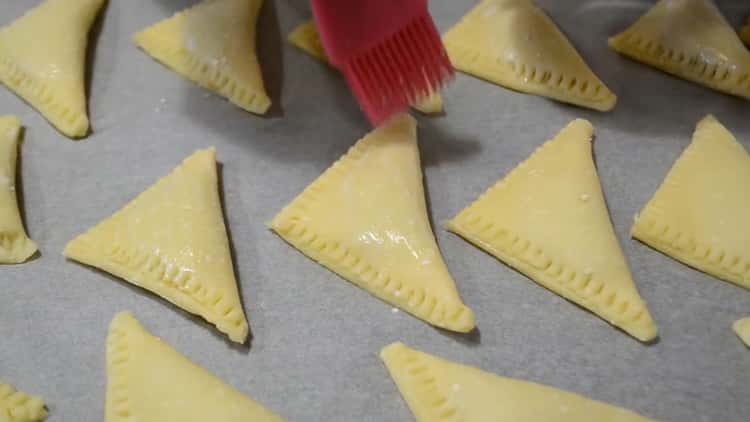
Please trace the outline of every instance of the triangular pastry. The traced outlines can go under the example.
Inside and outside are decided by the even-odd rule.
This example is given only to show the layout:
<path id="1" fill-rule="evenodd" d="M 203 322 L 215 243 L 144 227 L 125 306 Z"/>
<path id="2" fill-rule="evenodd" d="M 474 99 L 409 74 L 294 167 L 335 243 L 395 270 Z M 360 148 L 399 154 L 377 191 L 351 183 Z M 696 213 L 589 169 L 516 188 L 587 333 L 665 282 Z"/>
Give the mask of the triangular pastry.
<path id="1" fill-rule="evenodd" d="M 460 22 L 445 34 L 443 40 L 451 60 L 458 70 L 517 91 L 551 98 L 563 102 L 602 111 L 608 111 L 615 107 L 616 97 L 609 89 L 592 71 L 569 41 L 548 16 L 530 0 L 483 0 L 463 18 Z"/>
<path id="2" fill-rule="evenodd" d="M 22 221 L 17 202 L 16 187 L 16 167 L 18 144 L 21 131 L 20 121 L 16 118 L 11 116 L 0 116 L 0 263 L 4 264 L 24 262 L 36 252 L 37 246 L 26 234 Z"/>
<path id="3" fill-rule="evenodd" d="M 169 174 L 110 217 L 67 244 L 64 253 L 66 257 L 108 272 L 155 293 L 187 311 L 200 316 L 210 322 L 236 342 L 245 342 L 248 332 L 248 326 L 240 301 L 218 192 L 215 150 L 211 148 L 194 153 Z"/>
<path id="4" fill-rule="evenodd" d="M 462 302 L 437 246 L 427 215 L 416 134 L 416 122 L 412 117 L 404 114 L 395 117 L 362 139 L 274 218 L 270 225 L 272 230 L 304 254 L 379 298 L 436 326 L 459 332 L 470 332 L 475 326 L 473 312 Z"/>
<path id="5" fill-rule="evenodd" d="M 29 396 L 25 393 L 18 391 L 12 386 L 0 380 L 0 422 L 39 422 L 44 420 L 47 416 L 47 412 L 44 404 L 41 398 Z"/>
<path id="6" fill-rule="evenodd" d="M 563 129 L 556 137 L 539 148 L 533 154 L 448 223 L 448 229 L 518 270 L 543 286 L 588 309 L 642 341 L 649 341 L 656 337 L 657 329 L 645 304 L 637 290 L 613 229 L 592 157 L 591 142 L 593 128 L 587 120 L 576 120 Z"/>
<path id="7" fill-rule="evenodd" d="M 584 397 L 574 393 L 526 381 L 503 377 L 472 367 L 448 361 L 410 348 L 400 343 L 393 343 L 382 350 L 380 355 L 396 385 L 418 422 L 477 422 L 484 421 L 507 422 L 645 422 L 649 419 L 628 410 Z"/>
<path id="8" fill-rule="evenodd" d="M 282 419 L 203 369 L 145 330 L 139 322 L 128 312 L 122 312 L 115 316 L 110 325 L 107 341 L 107 385 L 105 422 L 175 422 L 198 421 L 225 422 L 281 422 Z"/>
<path id="9" fill-rule="evenodd" d="M 712 116 L 708 116 L 698 123 L 692 142 L 675 163 L 659 189 L 636 218 L 632 231 L 633 237 L 666 254 L 684 263 L 714 276 L 750 289 L 750 163 L 750 155 L 728 130 Z"/>
<path id="10" fill-rule="evenodd" d="M 735 321 L 732 327 L 734 331 L 741 340 L 750 348 L 750 317 Z"/>
<path id="11" fill-rule="evenodd" d="M 0 81 L 35 108 L 53 125 L 66 136 L 76 138 L 85 136 L 89 130 L 85 86 L 85 64 L 89 30 L 105 0 L 48 0 L 0 30 Z"/>
<path id="12" fill-rule="evenodd" d="M 137 45 L 154 58 L 184 77 L 211 91 L 218 93 L 246 111 L 262 115 L 270 108 L 271 102 L 265 90 L 256 50 L 256 22 L 263 0 L 205 0 L 200 3 L 154 25 L 135 35 L 134 40 Z"/>
<path id="13" fill-rule="evenodd" d="M 320 40 L 319 34 L 313 21 L 309 21 L 300 25 L 291 32 L 289 36 L 289 42 L 296 47 L 313 57 L 328 64 L 328 60 Z M 443 112 L 443 103 L 441 95 L 435 92 L 425 98 L 417 101 L 412 107 L 423 114 L 438 114 Z"/>
<path id="14" fill-rule="evenodd" d="M 712 0 L 661 0 L 655 5 L 632 26 L 609 40 L 610 47 L 619 53 L 668 73 L 712 88 L 719 91 L 750 99 L 750 54 Z"/>

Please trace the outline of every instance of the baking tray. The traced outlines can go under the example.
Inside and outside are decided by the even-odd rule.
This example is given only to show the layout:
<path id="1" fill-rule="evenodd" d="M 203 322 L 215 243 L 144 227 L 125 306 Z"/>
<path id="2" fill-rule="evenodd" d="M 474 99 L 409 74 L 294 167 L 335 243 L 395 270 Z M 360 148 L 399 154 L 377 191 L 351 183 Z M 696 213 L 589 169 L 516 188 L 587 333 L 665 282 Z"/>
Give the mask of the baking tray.
<path id="1" fill-rule="evenodd" d="M 628 238 L 633 216 L 646 203 L 689 140 L 697 120 L 712 112 L 749 147 L 750 135 L 749 103 L 664 75 L 607 50 L 606 37 L 623 29 L 651 5 L 646 1 L 538 1 L 568 35 L 598 75 L 620 96 L 617 108 L 611 113 L 593 112 L 517 93 L 460 74 L 445 93 L 447 115 L 435 118 L 419 117 L 421 150 L 430 209 L 440 247 L 465 302 L 475 311 L 479 331 L 466 337 L 440 331 L 377 300 L 309 260 L 267 230 L 265 223 L 369 129 L 338 74 L 288 46 L 285 35 L 311 15 L 305 0 L 267 0 L 261 15 L 259 48 L 266 85 L 275 105 L 267 117 L 253 116 L 170 72 L 133 46 L 131 34 L 195 2 L 171 0 L 110 1 L 95 31 L 90 68 L 90 108 L 94 133 L 83 141 L 68 141 L 8 90 L 0 88 L 0 112 L 19 115 L 26 127 L 20 179 L 27 228 L 42 254 L 25 265 L 0 267 L 0 377 L 47 400 L 52 421 L 102 421 L 105 401 L 105 339 L 110 318 L 118 311 L 130 309 L 146 328 L 200 365 L 290 421 L 391 421 L 414 420 L 377 356 L 381 347 L 399 339 L 421 350 L 507 376 L 527 379 L 576 392 L 666 421 L 747 421 L 750 414 L 750 353 L 730 331 L 731 322 L 750 313 L 750 292 L 691 269 Z M 613 221 L 640 290 L 660 328 L 660 341 L 646 346 L 536 284 L 442 228 L 445 222 L 576 116 L 590 119 L 596 128 L 595 157 Z M 216 145 L 221 163 L 223 202 L 234 251 L 237 274 L 253 337 L 249 348 L 232 346 L 215 329 L 151 294 L 98 271 L 65 260 L 60 254 L 66 242 L 124 205 L 196 149 Z M 440 28 L 445 31 L 476 2 L 468 0 L 433 0 L 430 5 Z M 0 0 L 0 24 L 5 24 L 40 1 Z M 726 16 L 737 26 L 750 12 L 746 0 L 719 2 Z"/>

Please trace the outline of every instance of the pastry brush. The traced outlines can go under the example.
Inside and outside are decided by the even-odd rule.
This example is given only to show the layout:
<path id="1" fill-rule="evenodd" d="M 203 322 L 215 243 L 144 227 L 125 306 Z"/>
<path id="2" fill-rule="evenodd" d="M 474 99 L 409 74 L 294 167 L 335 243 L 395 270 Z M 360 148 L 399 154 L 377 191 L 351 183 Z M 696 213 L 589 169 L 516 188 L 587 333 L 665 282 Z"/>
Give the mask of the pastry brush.
<path id="1" fill-rule="evenodd" d="M 373 125 L 378 125 L 394 114 L 404 110 L 418 99 L 438 90 L 454 75 L 454 71 L 434 23 L 428 11 L 427 0 L 311 0 L 312 6 L 322 43 L 330 62 L 342 72 L 365 114 Z"/>

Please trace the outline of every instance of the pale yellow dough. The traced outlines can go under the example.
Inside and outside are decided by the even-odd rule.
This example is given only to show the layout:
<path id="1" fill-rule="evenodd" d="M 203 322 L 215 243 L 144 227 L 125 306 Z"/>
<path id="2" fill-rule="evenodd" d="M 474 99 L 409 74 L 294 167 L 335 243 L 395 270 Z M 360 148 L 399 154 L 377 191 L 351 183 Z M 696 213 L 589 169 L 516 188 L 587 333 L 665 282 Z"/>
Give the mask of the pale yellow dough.
<path id="1" fill-rule="evenodd" d="M 714 276 L 750 289 L 750 194 L 750 155 L 728 130 L 712 116 L 708 116 L 698 123 L 692 142 L 675 163 L 661 186 L 636 218 L 632 231 L 633 237 L 666 254 L 684 263 Z"/>
<path id="2" fill-rule="evenodd" d="M 750 317 L 744 318 L 739 320 L 734 323 L 732 327 L 734 331 L 741 340 L 750 348 Z"/>
<path id="3" fill-rule="evenodd" d="M 47 412 L 44 404 L 41 398 L 29 396 L 25 393 L 18 391 L 12 386 L 0 380 L 0 422 L 40 422 L 47 418 Z"/>
<path id="4" fill-rule="evenodd" d="M 671 74 L 709 87 L 730 94 L 750 99 L 750 53 L 742 43 L 734 29 L 725 19 L 712 0 L 661 0 L 655 5 L 632 26 L 609 40 L 610 47 L 621 54 Z"/>
<path id="5" fill-rule="evenodd" d="M 393 343 L 382 350 L 380 355 L 398 388 L 418 422 L 569 422 L 645 422 L 651 420 L 628 410 L 597 401 L 566 391 L 526 381 L 503 377 L 474 368 L 445 360 L 410 348 L 400 343 Z"/>
<path id="6" fill-rule="evenodd" d="M 107 386 L 105 422 L 185 422 L 189 421 L 232 422 L 281 422 L 282 419 L 192 362 L 165 343 L 148 333 L 130 313 L 123 312 L 115 316 L 110 325 L 107 343 Z"/>
<path id="7" fill-rule="evenodd" d="M 265 114 L 272 104 L 266 93 L 256 50 L 257 19 L 263 0 L 205 0 L 200 3 L 150 27 L 135 35 L 134 40 L 137 45 L 154 58 L 184 77 L 211 91 L 218 93 L 246 111 L 258 114 Z"/>
<path id="8" fill-rule="evenodd" d="M 236 342 L 245 342 L 248 332 L 248 325 L 240 301 L 218 192 L 215 150 L 212 148 L 195 152 L 174 170 L 109 218 L 67 244 L 64 253 L 66 257 L 103 270 L 122 278 L 133 284 L 149 290 L 191 313 L 199 315 L 210 322 Z"/>
<path id="9" fill-rule="evenodd" d="M 0 81 L 35 108 L 54 126 L 67 137 L 76 138 L 85 136 L 89 130 L 85 86 L 85 61 L 89 30 L 105 0 L 48 0 L 0 30 Z"/>
<path id="10" fill-rule="evenodd" d="M 569 41 L 549 17 L 530 0 L 483 0 L 444 35 L 443 40 L 451 60 L 458 70 L 517 91 L 547 97 L 563 102 L 601 111 L 608 111 L 615 107 L 616 97 L 592 71 Z"/>
<path id="11" fill-rule="evenodd" d="M 37 251 L 37 246 L 26 234 L 17 203 L 16 186 L 16 165 L 21 127 L 20 121 L 12 116 L 0 116 L 0 264 L 12 264 L 24 262 Z"/>
<path id="12" fill-rule="evenodd" d="M 313 21 L 311 21 L 300 25 L 291 32 L 288 38 L 290 43 L 315 58 L 325 63 L 329 63 L 321 43 L 319 35 Z M 424 98 L 419 100 L 412 107 L 423 114 L 438 114 L 443 112 L 443 102 L 440 93 L 435 92 Z"/>
<path id="13" fill-rule="evenodd" d="M 467 332 L 475 327 L 473 313 L 461 300 L 436 243 L 427 215 L 416 134 L 416 121 L 411 117 L 402 113 L 359 141 L 338 161 L 277 215 L 270 224 L 271 228 L 284 239 L 312 259 L 381 299 L 437 326 L 454 331 Z"/>
<path id="14" fill-rule="evenodd" d="M 649 341 L 657 336 L 657 329 L 645 304 L 637 290 L 613 229 L 592 157 L 591 143 L 593 128 L 587 120 L 575 120 L 523 162 L 448 223 L 448 229 L 525 274 L 543 286 L 586 308 L 640 340 Z"/>

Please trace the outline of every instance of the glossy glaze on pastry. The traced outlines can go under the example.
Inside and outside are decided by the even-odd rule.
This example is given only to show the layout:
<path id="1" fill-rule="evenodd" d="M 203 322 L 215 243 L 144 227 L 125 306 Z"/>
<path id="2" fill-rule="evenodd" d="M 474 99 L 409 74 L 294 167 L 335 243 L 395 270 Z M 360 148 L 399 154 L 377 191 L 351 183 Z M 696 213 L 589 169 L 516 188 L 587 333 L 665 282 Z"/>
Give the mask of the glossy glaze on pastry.
<path id="1" fill-rule="evenodd" d="M 190 421 L 231 422 L 279 422 L 283 420 L 197 365 L 162 341 L 147 332 L 139 322 L 128 312 L 122 312 L 115 316 L 110 325 L 107 341 L 107 385 L 105 422 L 186 422 Z"/>
<path id="2" fill-rule="evenodd" d="M 726 93 L 750 99 L 750 53 L 739 38 L 733 27 L 728 23 L 712 0 L 661 0 L 629 28 L 609 40 L 610 47 L 623 55 L 671 74 L 709 87 Z"/>
<path id="3" fill-rule="evenodd" d="M 728 130 L 711 115 L 698 122 L 692 142 L 678 159 L 653 197 L 636 218 L 632 231 L 633 237 L 662 252 L 686 264 L 719 278 L 750 289 L 750 155 Z"/>
<path id="4" fill-rule="evenodd" d="M 147 53 L 182 76 L 222 96 L 247 111 L 258 114 L 265 114 L 272 104 L 266 93 L 256 50 L 257 19 L 263 0 L 205 0 L 200 3 L 150 27 L 135 35 L 134 42 Z"/>
<path id="5" fill-rule="evenodd" d="M 448 229 L 518 270 L 543 286 L 593 312 L 641 341 L 649 341 L 656 337 L 657 329 L 645 304 L 638 292 L 612 226 L 592 156 L 592 125 L 586 120 L 575 120 L 487 191 L 481 197 L 448 223 Z"/>
<path id="6" fill-rule="evenodd" d="M 89 131 L 85 85 L 85 64 L 89 30 L 105 0 L 47 0 L 0 30 L 0 81 L 42 114 L 45 118 L 63 134 L 72 138 L 84 137 Z"/>
<path id="7" fill-rule="evenodd" d="M 549 17 L 530 0 L 483 0 L 444 35 L 443 39 L 450 58 L 458 70 L 517 91 L 551 98 L 563 102 L 601 111 L 608 111 L 615 107 L 616 97 L 588 66 L 577 51 Z"/>
<path id="8" fill-rule="evenodd" d="M 195 152 L 169 174 L 110 217 L 68 243 L 64 252 L 66 257 L 111 273 L 131 283 L 151 291 L 187 311 L 200 316 L 210 322 L 236 342 L 243 343 L 248 335 L 248 326 L 239 296 L 219 197 L 215 150 L 212 148 Z"/>
<path id="9" fill-rule="evenodd" d="M 290 33 L 288 39 L 291 44 L 315 58 L 325 63 L 329 63 L 321 43 L 319 35 L 315 26 L 314 22 L 310 21 L 300 25 Z M 438 114 L 443 112 L 443 102 L 440 93 L 432 93 L 426 98 L 418 100 L 412 107 L 423 114 Z"/>
<path id="10" fill-rule="evenodd" d="M 628 410 L 584 397 L 570 392 L 526 381 L 503 377 L 472 367 L 445 360 L 410 348 L 400 343 L 393 343 L 382 350 L 380 355 L 404 399 L 418 422 L 596 422 L 646 422 L 648 419 Z"/>
<path id="11" fill-rule="evenodd" d="M 362 139 L 273 219 L 270 227 L 285 240 L 312 259 L 381 299 L 431 324 L 454 331 L 469 332 L 475 327 L 473 313 L 461 300 L 436 243 L 427 214 L 416 134 L 416 122 L 412 117 L 404 114 L 395 117 Z"/>

